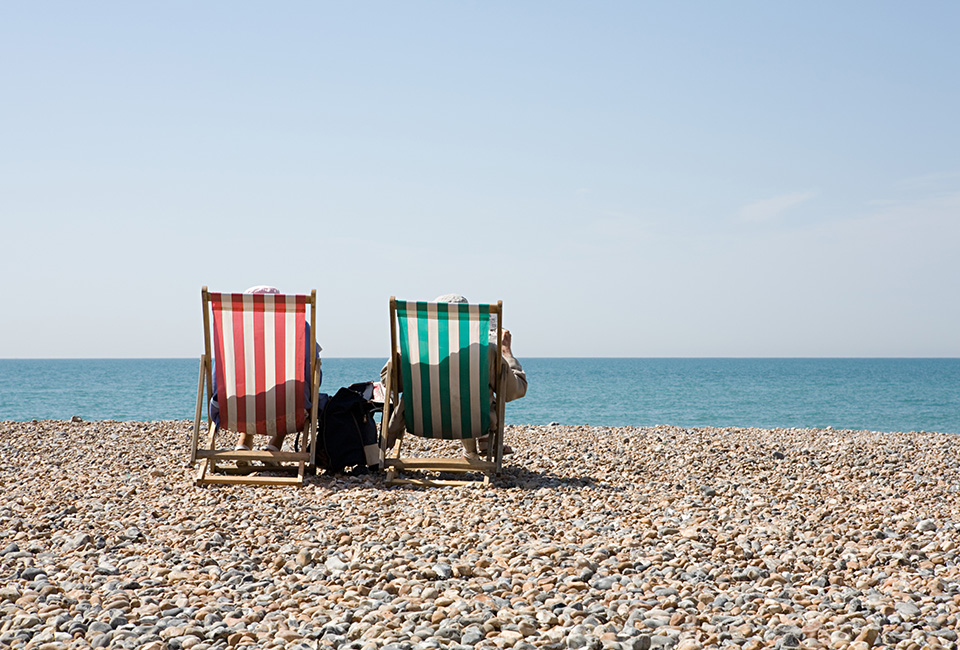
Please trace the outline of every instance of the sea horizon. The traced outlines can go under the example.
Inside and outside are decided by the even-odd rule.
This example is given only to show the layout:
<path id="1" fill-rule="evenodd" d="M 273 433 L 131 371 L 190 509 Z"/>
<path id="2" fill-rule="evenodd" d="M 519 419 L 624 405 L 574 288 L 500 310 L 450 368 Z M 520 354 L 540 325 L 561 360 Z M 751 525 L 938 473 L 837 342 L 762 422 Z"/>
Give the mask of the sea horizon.
<path id="1" fill-rule="evenodd" d="M 882 431 L 916 431 L 960 433 L 960 357 L 522 357 L 530 386 L 525 397 L 505 405 L 508 424 L 569 424 L 603 426 L 649 426 L 661 424 L 686 427 L 825 428 Z M 144 421 L 194 419 L 200 357 L 76 358 L 0 359 L 0 420 L 64 419 Z M 377 380 L 386 357 L 323 357 L 321 392 L 331 394 L 352 383 Z"/>
<path id="2" fill-rule="evenodd" d="M 913 360 L 960 359 L 960 356 L 792 356 L 669 356 L 639 356 L 627 355 L 623 356 L 601 355 L 577 356 L 573 355 L 561 356 L 546 355 L 548 356 L 523 355 L 523 359 L 634 359 L 638 360 L 651 359 L 666 359 L 689 360 L 705 359 L 758 360 L 766 359 L 801 360 L 805 359 L 816 360 L 842 360 L 846 359 L 881 360 Z M 188 360 L 199 361 L 199 356 L 183 357 L 96 357 L 0 357 L 0 361 L 85 360 L 131 361 L 152 360 Z M 384 359 L 389 355 L 375 356 L 333 356 L 321 355 L 321 359 L 358 359 L 363 360 Z"/>

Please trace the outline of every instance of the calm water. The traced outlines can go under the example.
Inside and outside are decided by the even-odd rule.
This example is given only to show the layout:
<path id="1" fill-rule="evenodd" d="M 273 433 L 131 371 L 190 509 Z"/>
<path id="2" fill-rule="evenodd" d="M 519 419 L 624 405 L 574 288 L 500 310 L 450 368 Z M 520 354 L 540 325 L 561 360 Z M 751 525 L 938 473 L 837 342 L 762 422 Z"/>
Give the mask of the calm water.
<path id="1" fill-rule="evenodd" d="M 523 359 L 530 385 L 527 397 L 506 406 L 508 423 L 542 424 L 552 422 L 611 426 L 666 424 L 689 426 L 825 427 L 895 431 L 960 432 L 960 359 Z M 87 420 L 130 420 L 193 419 L 199 363 L 197 359 L 142 360 L 0 360 L 0 420 L 67 419 L 76 414 Z M 354 382 L 378 379 L 383 359 L 324 359 L 322 392 L 335 393 L 337 388 Z"/>

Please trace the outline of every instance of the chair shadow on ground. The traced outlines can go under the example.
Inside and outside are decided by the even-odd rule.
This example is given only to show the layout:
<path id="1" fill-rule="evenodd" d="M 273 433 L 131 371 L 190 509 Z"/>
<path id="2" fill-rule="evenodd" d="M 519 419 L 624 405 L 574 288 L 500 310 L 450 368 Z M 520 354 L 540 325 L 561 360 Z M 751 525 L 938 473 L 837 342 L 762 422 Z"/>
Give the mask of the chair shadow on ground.
<path id="1" fill-rule="evenodd" d="M 543 488 L 593 488 L 612 487 L 591 477 L 583 476 L 564 476 L 546 472 L 536 472 L 520 466 L 505 466 L 502 473 L 492 479 L 489 488 L 517 488 L 525 490 L 535 490 Z M 305 485 L 325 486 L 335 481 L 355 481 L 359 486 L 366 478 L 371 482 L 370 488 L 378 490 L 397 489 L 398 486 L 387 486 L 384 482 L 384 473 L 377 469 L 364 471 L 356 469 L 339 474 L 330 474 L 319 470 L 315 475 L 308 475 L 305 480 Z M 436 473 L 422 476 L 436 479 L 451 478 L 453 474 Z M 477 479 L 478 487 L 482 487 L 482 476 L 478 472 Z M 415 471 L 410 475 L 419 475 Z M 408 488 L 413 486 L 402 486 Z"/>
<path id="2" fill-rule="evenodd" d="M 494 479 L 494 484 L 499 487 L 511 487 L 531 490 L 543 488 L 564 487 L 580 488 L 585 487 L 597 487 L 601 485 L 595 478 L 587 476 L 579 476 L 559 475 L 549 471 L 539 472 L 530 470 L 522 466 L 505 466 L 502 474 Z"/>

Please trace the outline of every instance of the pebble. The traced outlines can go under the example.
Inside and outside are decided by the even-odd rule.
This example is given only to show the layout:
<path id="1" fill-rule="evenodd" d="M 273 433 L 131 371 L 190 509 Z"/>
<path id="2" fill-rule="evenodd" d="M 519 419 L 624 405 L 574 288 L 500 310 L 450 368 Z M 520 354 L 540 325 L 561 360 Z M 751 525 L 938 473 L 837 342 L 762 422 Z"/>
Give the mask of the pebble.
<path id="1" fill-rule="evenodd" d="M 233 648 L 396 650 L 483 648 L 624 650 L 738 648 L 955 648 L 960 624 L 960 469 L 960 437 L 948 434 L 799 429 L 548 426 L 509 426 L 505 437 L 516 451 L 489 488 L 386 488 L 380 476 L 309 477 L 303 489 L 240 486 L 195 487 L 186 461 L 191 422 L 0 422 L 0 486 L 0 647 L 49 649 L 73 647 L 207 650 Z M 423 441 L 404 442 L 416 453 Z"/>
<path id="2" fill-rule="evenodd" d="M 920 532 L 929 532 L 934 531 L 938 528 L 936 522 L 932 519 L 925 519 L 917 523 L 916 529 Z"/>

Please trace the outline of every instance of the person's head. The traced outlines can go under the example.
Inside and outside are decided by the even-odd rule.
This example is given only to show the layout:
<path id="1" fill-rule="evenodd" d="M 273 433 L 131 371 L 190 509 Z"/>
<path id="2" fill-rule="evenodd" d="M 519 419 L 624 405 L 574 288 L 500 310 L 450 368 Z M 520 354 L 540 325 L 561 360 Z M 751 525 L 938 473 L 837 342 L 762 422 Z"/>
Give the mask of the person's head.
<path id="1" fill-rule="evenodd" d="M 445 294 L 437 297 L 434 302 L 459 303 L 468 303 L 468 300 L 464 296 L 457 294 L 450 293 L 452 294 Z"/>
<path id="2" fill-rule="evenodd" d="M 445 294 L 437 297 L 433 302 L 442 303 L 468 303 L 469 301 L 463 295 L 451 293 L 452 294 Z M 489 323 L 489 327 L 492 333 L 497 330 L 497 318 L 496 314 L 491 314 Z"/>
<path id="3" fill-rule="evenodd" d="M 245 290 L 244 293 L 247 294 L 280 294 L 281 292 L 276 288 L 271 286 L 265 285 L 256 285 Z"/>

